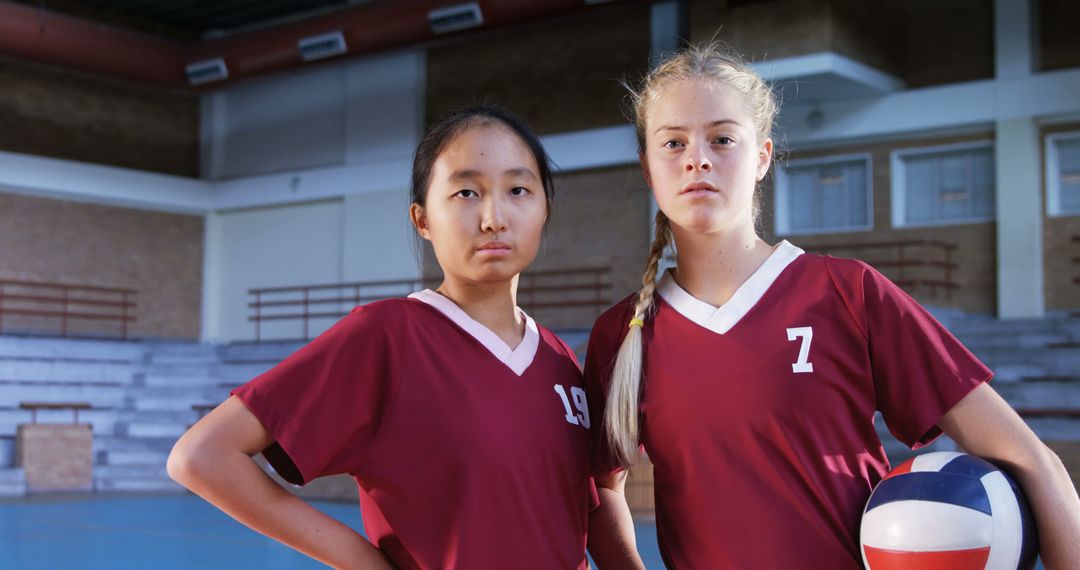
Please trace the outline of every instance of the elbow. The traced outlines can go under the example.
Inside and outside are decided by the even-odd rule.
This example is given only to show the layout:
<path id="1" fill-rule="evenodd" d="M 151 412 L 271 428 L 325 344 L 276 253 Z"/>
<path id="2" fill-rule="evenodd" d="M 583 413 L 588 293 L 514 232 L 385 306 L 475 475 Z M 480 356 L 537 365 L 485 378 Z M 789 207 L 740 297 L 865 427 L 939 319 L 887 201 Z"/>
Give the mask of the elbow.
<path id="1" fill-rule="evenodd" d="M 1046 469 L 1059 475 L 1063 475 L 1068 478 L 1069 476 L 1068 471 L 1059 455 L 1044 443 L 1040 442 L 1039 450 L 1040 452 L 1041 465 Z"/>
<path id="2" fill-rule="evenodd" d="M 172 480 L 186 487 L 186 483 L 190 469 L 190 458 L 179 442 L 177 442 L 170 452 L 167 459 L 166 468 L 167 473 Z"/>
<path id="3" fill-rule="evenodd" d="M 174 445 L 167 458 L 166 469 L 167 473 L 172 480 L 190 490 L 193 483 L 198 477 L 198 467 L 195 452 L 185 433 Z"/>

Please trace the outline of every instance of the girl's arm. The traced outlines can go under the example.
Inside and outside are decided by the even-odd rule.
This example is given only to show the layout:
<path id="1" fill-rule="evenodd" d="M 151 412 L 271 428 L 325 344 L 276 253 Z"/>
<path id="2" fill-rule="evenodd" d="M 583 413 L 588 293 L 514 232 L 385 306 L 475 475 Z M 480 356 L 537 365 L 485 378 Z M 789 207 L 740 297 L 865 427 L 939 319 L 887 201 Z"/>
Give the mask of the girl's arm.
<path id="1" fill-rule="evenodd" d="M 1017 481 L 1022 488 L 1032 508 L 1039 536 L 1041 558 L 1048 569 L 1080 568 L 1080 498 L 1066 470 L 1057 455 L 1042 443 L 1010 406 L 988 385 L 982 384 L 948 411 L 939 423 L 939 427 L 967 452 L 990 460 L 1004 467 Z"/>
<path id="2" fill-rule="evenodd" d="M 176 481 L 248 527 L 335 568 L 392 568 L 377 548 L 352 529 L 318 510 L 280 486 L 252 460 L 252 456 L 268 446 L 274 441 L 258 420 L 235 396 L 232 396 L 197 423 L 178 440 L 169 456 L 167 466 L 169 475 Z"/>
<path id="3" fill-rule="evenodd" d="M 627 470 L 607 475 L 594 477 L 601 504 L 589 514 L 588 549 L 599 568 L 644 569 L 644 565 L 637 551 L 632 517 L 624 493 Z"/>

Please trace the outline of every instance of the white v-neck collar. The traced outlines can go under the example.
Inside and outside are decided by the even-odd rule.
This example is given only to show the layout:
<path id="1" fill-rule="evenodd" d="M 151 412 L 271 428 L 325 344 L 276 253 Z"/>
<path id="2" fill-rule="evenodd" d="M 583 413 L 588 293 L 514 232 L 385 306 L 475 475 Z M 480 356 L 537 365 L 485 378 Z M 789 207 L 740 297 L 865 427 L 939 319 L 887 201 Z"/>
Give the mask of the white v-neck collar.
<path id="1" fill-rule="evenodd" d="M 539 344 L 539 333 L 534 320 L 518 307 L 517 312 L 525 319 L 525 330 L 523 338 L 516 348 L 512 349 L 497 335 L 485 326 L 472 318 L 450 299 L 429 289 L 410 294 L 409 297 L 423 302 L 439 311 L 476 340 L 519 377 L 521 376 L 534 360 Z"/>
<path id="2" fill-rule="evenodd" d="M 677 284 L 669 270 L 664 274 L 657 286 L 657 291 L 664 300 L 680 314 L 695 323 L 718 334 L 725 334 L 749 312 L 788 265 L 805 252 L 785 240 L 780 243 L 758 269 L 742 284 L 725 304 L 717 308 L 694 297 Z"/>

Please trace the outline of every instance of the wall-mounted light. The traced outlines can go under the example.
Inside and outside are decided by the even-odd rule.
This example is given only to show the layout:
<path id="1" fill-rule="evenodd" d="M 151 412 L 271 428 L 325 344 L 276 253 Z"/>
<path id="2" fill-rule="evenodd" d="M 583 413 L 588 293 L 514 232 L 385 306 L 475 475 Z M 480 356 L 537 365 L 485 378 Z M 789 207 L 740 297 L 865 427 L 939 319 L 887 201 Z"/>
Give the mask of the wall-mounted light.
<path id="1" fill-rule="evenodd" d="M 299 39 L 298 42 L 298 49 L 303 60 L 310 61 L 331 57 L 343 54 L 347 52 L 347 45 L 344 37 L 342 31 L 335 31 Z"/>
<path id="2" fill-rule="evenodd" d="M 186 73 L 190 85 L 197 85 L 224 80 L 229 77 L 227 66 L 222 58 L 217 58 L 193 63 L 186 66 Z"/>
<path id="3" fill-rule="evenodd" d="M 432 32 L 438 34 L 454 32 L 466 29 L 482 26 L 484 22 L 482 12 L 478 3 L 470 2 L 447 7 L 431 10 L 428 15 Z"/>

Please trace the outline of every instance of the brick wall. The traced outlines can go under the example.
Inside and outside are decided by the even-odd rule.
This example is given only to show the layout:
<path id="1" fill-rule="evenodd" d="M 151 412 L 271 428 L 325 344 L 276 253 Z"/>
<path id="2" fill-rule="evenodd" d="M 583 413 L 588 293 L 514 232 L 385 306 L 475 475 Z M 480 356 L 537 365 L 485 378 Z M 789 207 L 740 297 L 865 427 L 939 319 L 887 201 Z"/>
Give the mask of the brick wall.
<path id="1" fill-rule="evenodd" d="M 74 72 L 0 59 L 0 150 L 194 177 L 199 174 L 199 101 L 196 95 L 160 91 L 100 78 L 80 75 Z"/>
<path id="2" fill-rule="evenodd" d="M 902 59 L 900 76 L 905 80 L 908 87 L 913 88 L 992 78 L 994 74 L 994 9 L 992 0 L 953 0 L 949 2 L 903 2 L 899 4 L 896 15 L 900 22 L 902 33 L 899 51 Z"/>
<path id="3" fill-rule="evenodd" d="M 1035 15 L 1039 30 L 1037 36 L 1039 43 L 1038 68 L 1045 71 L 1080 66 L 1080 36 L 1077 32 L 1077 23 L 1080 19 L 1080 4 L 1074 0 L 1038 0 Z"/>
<path id="4" fill-rule="evenodd" d="M 779 0 L 751 3 L 732 8 L 725 3 L 712 0 L 689 0 L 688 13 L 691 42 L 703 42 L 715 39 L 729 43 L 749 60 L 776 59 L 826 51 L 830 50 L 832 23 L 829 4 L 813 0 Z"/>
<path id="5" fill-rule="evenodd" d="M 896 1 L 884 2 L 865 2 L 858 0 L 831 0 L 827 2 L 808 0 L 776 0 L 742 3 L 736 6 L 710 0 L 693 0 L 689 3 L 690 39 L 695 42 L 717 39 L 727 42 L 751 61 L 771 60 L 828 51 L 835 52 L 900 77 L 910 87 L 920 87 L 993 77 L 993 6 L 991 0 L 958 0 L 945 3 Z"/>
<path id="6" fill-rule="evenodd" d="M 430 124 L 457 107 L 484 103 L 501 105 L 521 115 L 540 133 L 566 132 L 626 123 L 619 106 L 624 94 L 618 79 L 639 77 L 648 64 L 650 33 L 649 9 L 646 4 L 613 5 L 589 15 L 547 22 L 542 25 L 514 28 L 456 44 L 432 47 L 428 52 L 426 117 Z"/>
<path id="7" fill-rule="evenodd" d="M 203 219 L 199 216 L 173 214 L 0 193 L 0 278 L 137 289 L 136 321 L 130 327 L 131 336 L 144 337 L 193 339 L 199 337 L 202 288 L 203 239 Z M 4 323 L 5 330 L 58 330 L 55 322 L 7 316 Z M 73 323 L 74 331 L 119 331 L 118 326 L 84 321 Z"/>

